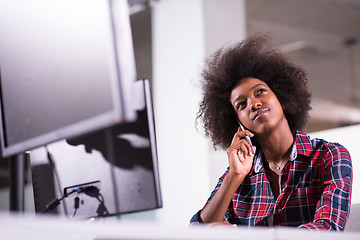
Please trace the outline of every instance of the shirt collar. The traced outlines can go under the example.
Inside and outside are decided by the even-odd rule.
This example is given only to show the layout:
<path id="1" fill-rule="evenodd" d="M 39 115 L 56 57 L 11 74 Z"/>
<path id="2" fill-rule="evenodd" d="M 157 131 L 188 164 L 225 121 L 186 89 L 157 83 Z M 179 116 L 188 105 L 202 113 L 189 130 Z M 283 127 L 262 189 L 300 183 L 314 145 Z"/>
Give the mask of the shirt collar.
<path id="1" fill-rule="evenodd" d="M 309 135 L 306 134 L 299 131 L 297 131 L 295 135 L 295 141 L 297 149 L 297 154 L 303 155 L 309 157 L 311 157 L 313 154 L 313 145 Z"/>

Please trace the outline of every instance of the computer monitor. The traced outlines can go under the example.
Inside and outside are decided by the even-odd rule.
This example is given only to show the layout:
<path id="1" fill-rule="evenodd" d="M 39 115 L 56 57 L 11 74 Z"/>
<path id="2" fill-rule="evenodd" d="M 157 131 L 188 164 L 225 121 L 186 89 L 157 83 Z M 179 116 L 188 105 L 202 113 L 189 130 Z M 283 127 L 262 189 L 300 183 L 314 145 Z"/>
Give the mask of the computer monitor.
<path id="1" fill-rule="evenodd" d="M 0 0 L 0 105 L 1 109 L 0 128 L 1 156 L 5 158 L 58 140 L 82 135 L 94 131 L 110 127 L 119 123 L 133 121 L 136 117 L 136 113 L 131 105 L 132 87 L 136 79 L 136 73 L 128 9 L 128 4 L 126 0 L 107 1 L 89 0 Z"/>
<path id="2" fill-rule="evenodd" d="M 123 123 L 113 127 L 80 137 L 63 140 L 30 151 L 30 157 L 35 203 L 35 209 L 38 214 L 52 213 L 74 219 L 89 219 L 95 217 L 103 217 L 160 208 L 162 204 L 159 180 L 159 172 L 157 158 L 155 127 L 149 80 L 138 80 L 135 85 L 136 92 L 135 97 L 137 108 L 137 120 L 130 123 Z"/>

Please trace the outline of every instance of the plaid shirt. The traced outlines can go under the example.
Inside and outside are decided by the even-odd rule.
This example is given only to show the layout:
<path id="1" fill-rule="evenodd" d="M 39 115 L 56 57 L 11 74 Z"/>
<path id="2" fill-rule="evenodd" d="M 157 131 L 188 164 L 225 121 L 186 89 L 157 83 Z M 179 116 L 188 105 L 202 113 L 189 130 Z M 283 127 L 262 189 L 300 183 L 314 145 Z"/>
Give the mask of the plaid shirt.
<path id="1" fill-rule="evenodd" d="M 337 143 L 330 143 L 320 139 L 312 139 L 307 135 L 298 131 L 295 135 L 295 140 L 289 161 L 281 171 L 281 191 L 277 199 L 274 198 L 269 181 L 265 173 L 262 163 L 262 154 L 257 154 L 252 169 L 234 194 L 225 215 L 224 220 L 236 225 L 261 226 L 277 225 L 282 226 L 295 226 L 302 228 L 321 230 L 343 230 L 349 213 L 352 184 L 352 165 L 349 153 L 344 147 Z M 208 200 L 209 202 L 221 185 L 224 178 L 228 171 L 221 178 Z M 199 223 L 201 210 L 191 218 L 191 224 Z"/>

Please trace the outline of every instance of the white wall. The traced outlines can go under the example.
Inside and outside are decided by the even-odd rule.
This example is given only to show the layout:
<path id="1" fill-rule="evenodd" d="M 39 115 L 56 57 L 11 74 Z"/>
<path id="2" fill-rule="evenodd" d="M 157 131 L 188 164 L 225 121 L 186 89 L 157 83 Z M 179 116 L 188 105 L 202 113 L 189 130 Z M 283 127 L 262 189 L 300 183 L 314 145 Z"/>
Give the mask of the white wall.
<path id="1" fill-rule="evenodd" d="M 191 217 L 201 206 L 201 200 L 206 200 L 208 181 L 208 164 L 207 141 L 194 130 L 194 121 L 200 96 L 196 87 L 200 66 L 202 65 L 205 53 L 204 38 L 204 10 L 203 1 L 195 0 L 168 0 L 159 2 L 153 9 L 153 88 L 154 106 L 157 135 L 161 187 L 164 207 L 156 212 L 158 220 L 165 223 L 180 224 L 188 224 Z"/>
<path id="2" fill-rule="evenodd" d="M 157 217 L 159 221 L 183 225 L 188 225 L 190 219 L 195 212 L 202 208 L 210 194 L 214 184 L 210 182 L 211 168 L 216 168 L 223 172 L 227 163 L 226 157 L 211 161 L 213 152 L 211 143 L 202 134 L 197 132 L 194 126 L 196 115 L 201 97 L 201 90 L 199 84 L 200 72 L 206 56 L 224 44 L 242 40 L 245 35 L 245 18 L 243 1 L 235 0 L 164 0 L 155 5 L 152 12 L 153 20 L 153 85 L 155 118 L 156 122 L 161 185 L 164 207 L 156 212 Z M 213 180 L 217 179 L 218 175 Z"/>
<path id="3" fill-rule="evenodd" d="M 246 27 L 245 4 L 245 0 L 204 0 L 205 18 L 205 44 L 206 56 L 208 56 L 221 47 L 225 45 L 231 44 L 240 41 L 246 37 Z"/>

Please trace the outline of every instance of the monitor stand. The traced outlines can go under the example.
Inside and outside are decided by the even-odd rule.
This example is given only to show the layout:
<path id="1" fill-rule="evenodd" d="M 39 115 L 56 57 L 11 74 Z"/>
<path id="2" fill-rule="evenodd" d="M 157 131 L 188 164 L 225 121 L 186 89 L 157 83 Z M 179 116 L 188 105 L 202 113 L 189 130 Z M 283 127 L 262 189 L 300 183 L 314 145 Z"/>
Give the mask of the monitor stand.
<path id="1" fill-rule="evenodd" d="M 24 184 L 25 176 L 24 178 L 25 166 L 25 153 L 21 153 L 13 156 L 10 159 L 9 169 L 10 171 L 10 211 L 13 211 L 24 212 Z"/>

